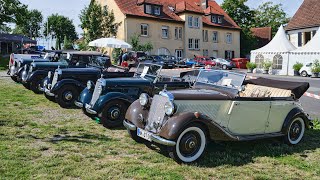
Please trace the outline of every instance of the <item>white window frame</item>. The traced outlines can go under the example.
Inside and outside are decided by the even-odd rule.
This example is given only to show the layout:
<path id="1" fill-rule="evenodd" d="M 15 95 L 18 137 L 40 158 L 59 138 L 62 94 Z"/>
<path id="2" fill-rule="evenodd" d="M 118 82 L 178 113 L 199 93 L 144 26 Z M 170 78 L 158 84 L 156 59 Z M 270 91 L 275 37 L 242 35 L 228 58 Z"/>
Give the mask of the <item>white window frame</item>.
<path id="1" fill-rule="evenodd" d="M 179 27 L 178 30 L 178 39 L 182 39 L 182 35 L 183 31 L 182 33 L 182 27 Z"/>
<path id="2" fill-rule="evenodd" d="M 213 31 L 213 41 L 214 43 L 218 43 L 218 31 Z"/>
<path id="3" fill-rule="evenodd" d="M 226 36 L 226 43 L 228 44 L 232 44 L 232 33 L 227 33 Z"/>
<path id="4" fill-rule="evenodd" d="M 154 6 L 154 14 L 157 15 L 161 15 L 161 10 L 160 6 Z"/>
<path id="5" fill-rule="evenodd" d="M 167 26 L 162 26 L 161 32 L 163 40 L 164 39 L 168 39 L 169 37 L 169 27 Z M 164 29 L 165 31 L 166 29 L 166 36 L 164 36 L 164 31 L 165 33 Z"/>
<path id="6" fill-rule="evenodd" d="M 192 28 L 193 26 L 193 16 L 188 16 L 188 27 Z"/>
<path id="7" fill-rule="evenodd" d="M 218 16 L 218 23 L 221 24 L 222 22 L 222 17 L 220 16 Z"/>
<path id="8" fill-rule="evenodd" d="M 217 23 L 217 17 L 214 15 L 212 15 L 211 18 L 212 23 Z"/>
<path id="9" fill-rule="evenodd" d="M 208 42 L 208 30 L 203 30 L 203 42 Z"/>
<path id="10" fill-rule="evenodd" d="M 140 27 L 140 32 L 141 30 L 140 35 L 143 37 L 148 37 L 149 33 L 148 30 L 149 32 L 149 25 L 147 24 L 141 24 Z M 144 32 L 145 32 L 147 33 L 145 35 Z M 146 28 L 146 31 L 145 30 L 144 28 Z"/>
<path id="11" fill-rule="evenodd" d="M 189 38 L 188 41 L 188 49 L 192 50 L 193 48 L 194 50 L 194 39 L 193 38 Z"/>
<path id="12" fill-rule="evenodd" d="M 152 14 L 152 5 L 148 4 L 146 4 L 145 7 L 145 13 L 148 14 Z"/>
<path id="13" fill-rule="evenodd" d="M 195 28 L 199 28 L 200 26 L 200 21 L 199 23 L 200 19 L 199 17 L 194 17 L 194 26 Z"/>
<path id="14" fill-rule="evenodd" d="M 200 48 L 200 39 L 194 39 L 194 48 L 195 50 L 199 50 Z"/>
<path id="15" fill-rule="evenodd" d="M 175 27 L 175 39 L 177 39 L 181 40 L 182 38 L 182 27 Z"/>

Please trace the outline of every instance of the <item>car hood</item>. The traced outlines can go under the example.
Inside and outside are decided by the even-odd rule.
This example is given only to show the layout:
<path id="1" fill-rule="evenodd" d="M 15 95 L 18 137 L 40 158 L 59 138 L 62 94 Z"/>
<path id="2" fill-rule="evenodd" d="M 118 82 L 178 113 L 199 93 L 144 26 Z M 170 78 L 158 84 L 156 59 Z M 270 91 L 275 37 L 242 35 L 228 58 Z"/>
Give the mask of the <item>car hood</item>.
<path id="1" fill-rule="evenodd" d="M 60 70 L 62 71 L 62 74 L 100 74 L 101 70 L 98 68 L 90 67 L 88 68 L 68 68 Z"/>
<path id="2" fill-rule="evenodd" d="M 37 59 L 22 59 L 19 61 L 23 64 L 29 64 L 33 62 L 49 62 L 49 60 L 47 59 L 39 58 Z"/>
<path id="3" fill-rule="evenodd" d="M 68 63 L 64 62 L 33 62 L 31 65 L 36 68 L 52 68 L 60 66 L 61 67 L 67 67 L 68 65 Z"/>
<path id="4" fill-rule="evenodd" d="M 129 77 L 127 78 L 117 78 L 105 79 L 105 82 L 107 86 L 138 86 L 145 85 L 143 86 L 151 85 L 153 82 L 149 79 L 142 78 L 138 77 Z"/>
<path id="5" fill-rule="evenodd" d="M 217 90 L 198 89 L 185 89 L 181 90 L 177 90 L 171 91 L 170 92 L 174 97 L 175 100 L 230 100 L 234 99 L 234 96 L 231 95 L 223 92 L 215 91 Z"/>

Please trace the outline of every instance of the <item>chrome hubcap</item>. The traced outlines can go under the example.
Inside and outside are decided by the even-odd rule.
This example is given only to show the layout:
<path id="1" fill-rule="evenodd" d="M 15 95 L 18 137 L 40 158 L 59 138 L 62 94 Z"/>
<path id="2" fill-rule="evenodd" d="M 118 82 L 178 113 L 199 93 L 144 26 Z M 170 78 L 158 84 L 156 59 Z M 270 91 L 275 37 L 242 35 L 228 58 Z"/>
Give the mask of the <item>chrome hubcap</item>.
<path id="1" fill-rule="evenodd" d="M 186 134 L 185 134 L 181 140 L 180 148 L 181 152 L 185 157 L 189 157 L 192 156 L 197 153 L 200 147 L 200 138 L 198 134 L 193 132 L 191 132 Z"/>
<path id="2" fill-rule="evenodd" d="M 68 101 L 72 99 L 73 97 L 73 96 L 71 92 L 66 92 L 64 96 L 67 101 L 68 99 Z"/>
<path id="3" fill-rule="evenodd" d="M 112 119 L 118 119 L 120 116 L 120 109 L 115 107 L 113 108 L 111 108 L 110 111 L 110 115 Z"/>
<path id="4" fill-rule="evenodd" d="M 298 139 L 300 135 L 301 131 L 300 125 L 301 126 L 299 122 L 295 122 L 292 126 L 290 130 L 290 138 L 294 141 Z"/>

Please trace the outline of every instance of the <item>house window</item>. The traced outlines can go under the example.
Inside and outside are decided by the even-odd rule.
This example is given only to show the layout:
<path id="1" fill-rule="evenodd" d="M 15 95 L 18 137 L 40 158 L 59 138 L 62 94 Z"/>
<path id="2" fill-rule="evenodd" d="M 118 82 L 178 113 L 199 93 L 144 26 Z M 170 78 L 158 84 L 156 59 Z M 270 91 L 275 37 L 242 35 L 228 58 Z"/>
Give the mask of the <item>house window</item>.
<path id="1" fill-rule="evenodd" d="M 213 33 L 213 41 L 214 43 L 218 43 L 218 33 L 219 32 L 215 31 Z"/>
<path id="2" fill-rule="evenodd" d="M 208 49 L 204 49 L 203 52 L 203 56 L 208 57 L 209 56 Z"/>
<path id="3" fill-rule="evenodd" d="M 162 38 L 168 38 L 169 36 L 169 27 L 167 26 L 162 26 Z"/>
<path id="4" fill-rule="evenodd" d="M 188 49 L 193 49 L 193 39 L 188 39 Z"/>
<path id="5" fill-rule="evenodd" d="M 193 16 L 188 16 L 188 27 L 193 27 Z"/>
<path id="6" fill-rule="evenodd" d="M 159 6 L 154 6 L 154 14 L 156 15 L 160 15 L 161 14 L 161 10 Z"/>
<path id="7" fill-rule="evenodd" d="M 195 39 L 194 45 L 194 49 L 199 50 L 200 44 L 200 39 Z"/>
<path id="8" fill-rule="evenodd" d="M 212 23 L 216 23 L 217 21 L 217 20 L 216 16 L 212 15 L 211 18 Z"/>
<path id="9" fill-rule="evenodd" d="M 141 36 L 148 36 L 148 24 L 141 24 Z"/>
<path id="10" fill-rule="evenodd" d="M 264 63 L 264 56 L 260 54 L 258 54 L 255 58 L 255 62 L 257 66 L 257 68 L 261 68 L 262 66 L 263 61 Z"/>
<path id="11" fill-rule="evenodd" d="M 208 30 L 203 30 L 203 40 L 204 42 L 208 42 Z"/>
<path id="12" fill-rule="evenodd" d="M 175 39 L 182 39 L 182 28 L 180 27 L 176 27 L 175 30 Z"/>
<path id="13" fill-rule="evenodd" d="M 231 33 L 227 33 L 226 38 L 226 43 L 231 44 L 232 44 L 232 34 Z"/>
<path id="14" fill-rule="evenodd" d="M 283 57 L 280 55 L 278 54 L 274 56 L 273 59 L 273 68 L 276 69 L 282 69 Z"/>
<path id="15" fill-rule="evenodd" d="M 199 28 L 199 17 L 195 17 L 194 20 L 194 27 Z"/>
<path id="16" fill-rule="evenodd" d="M 220 16 L 218 16 L 218 23 L 220 23 L 221 25 L 222 21 L 222 17 Z"/>
<path id="17" fill-rule="evenodd" d="M 145 4 L 145 13 L 148 14 L 152 14 L 152 6 L 147 4 L 146 6 Z"/>
<path id="18" fill-rule="evenodd" d="M 229 51 L 225 51 L 225 59 L 233 59 L 234 57 L 234 51 L 227 50 Z"/>

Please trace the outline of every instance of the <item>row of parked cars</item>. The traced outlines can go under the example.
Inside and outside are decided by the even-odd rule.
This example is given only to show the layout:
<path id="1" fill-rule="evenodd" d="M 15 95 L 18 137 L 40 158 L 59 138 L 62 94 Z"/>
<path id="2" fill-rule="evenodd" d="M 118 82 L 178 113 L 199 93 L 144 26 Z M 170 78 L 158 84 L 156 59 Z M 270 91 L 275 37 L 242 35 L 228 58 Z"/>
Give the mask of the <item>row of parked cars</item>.
<path id="1" fill-rule="evenodd" d="M 246 79 L 246 74 L 218 69 L 199 69 L 180 73 L 180 77 L 172 77 L 161 74 L 162 65 L 150 63 L 140 63 L 137 68 L 126 69 L 108 64 L 109 57 L 95 52 L 53 52 L 53 57 L 60 55 L 59 61 L 55 58 L 41 57 L 28 58 L 17 55 L 12 55 L 9 64 L 10 69 L 8 73 L 14 81 L 21 83 L 27 88 L 38 94 L 43 93 L 48 100 L 58 103 L 63 108 L 78 107 L 90 118 L 99 122 L 108 129 L 124 126 L 131 138 L 137 142 L 147 144 L 152 143 L 169 152 L 169 156 L 178 162 L 189 163 L 196 161 L 204 154 L 208 141 L 244 141 L 275 137 L 282 137 L 287 144 L 294 145 L 300 142 L 306 129 L 311 128 L 312 124 L 308 116 L 303 110 L 298 100 L 309 87 L 308 83 L 295 83 L 258 78 L 250 80 Z"/>

